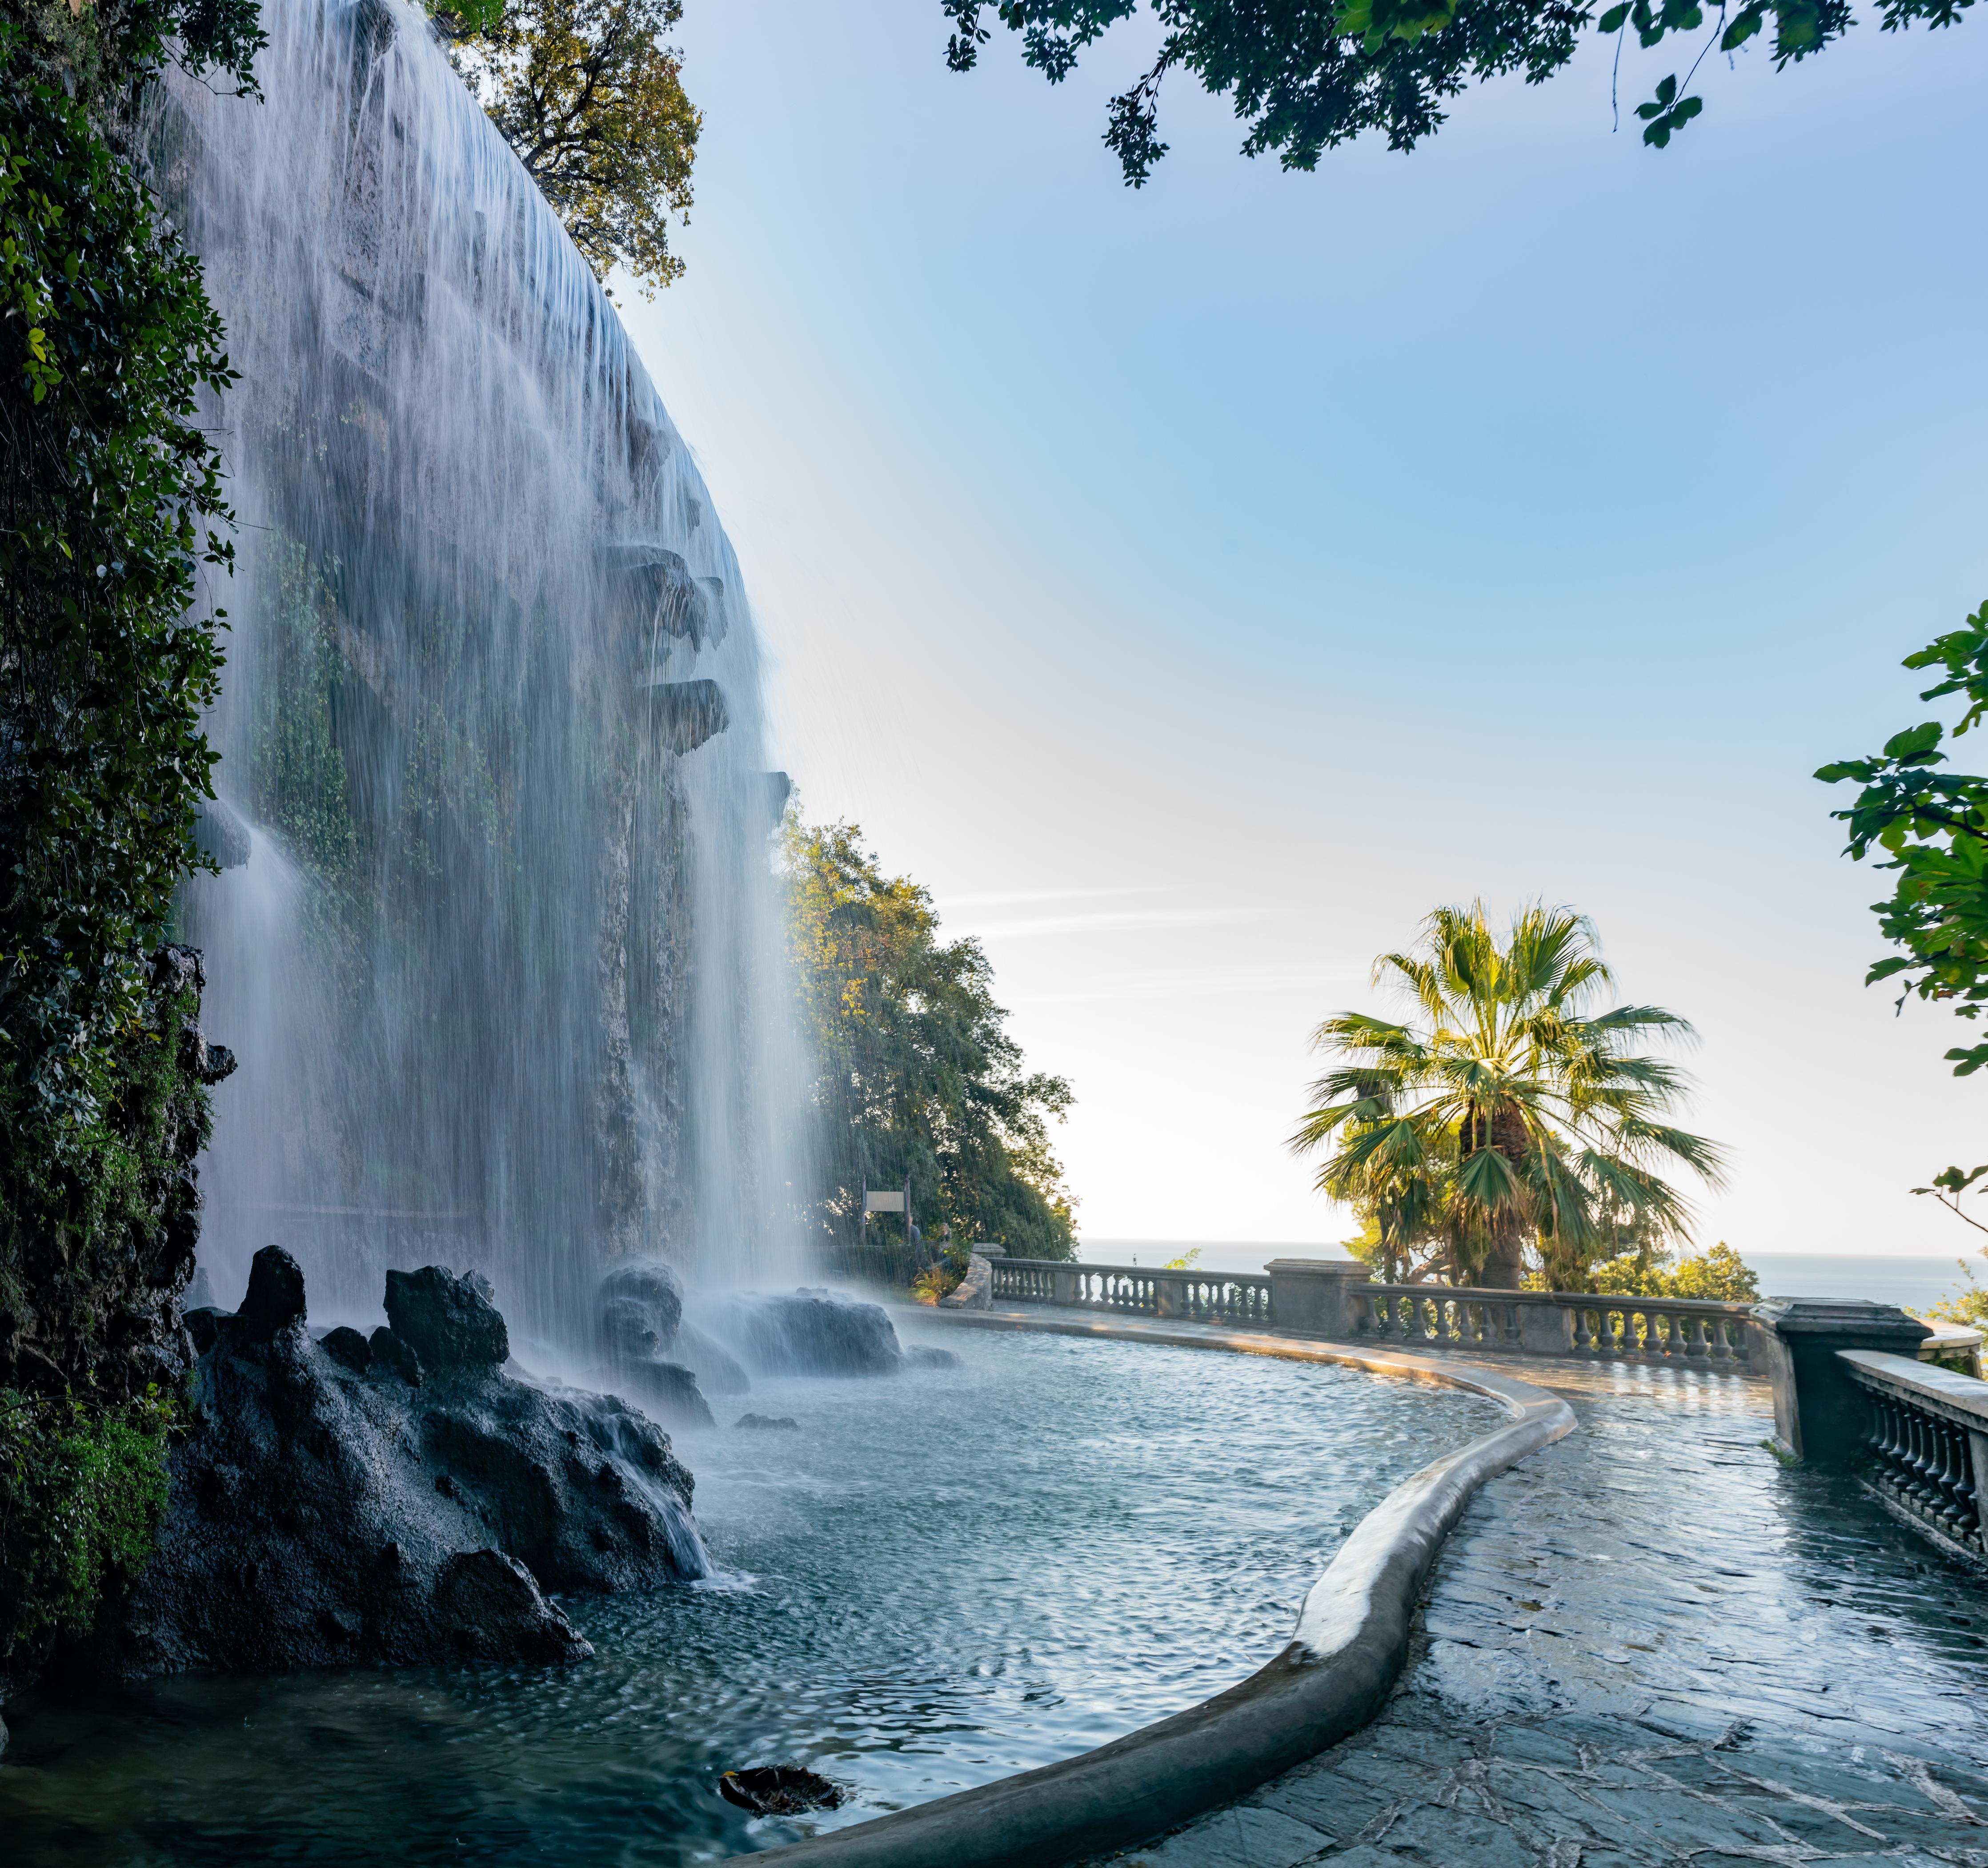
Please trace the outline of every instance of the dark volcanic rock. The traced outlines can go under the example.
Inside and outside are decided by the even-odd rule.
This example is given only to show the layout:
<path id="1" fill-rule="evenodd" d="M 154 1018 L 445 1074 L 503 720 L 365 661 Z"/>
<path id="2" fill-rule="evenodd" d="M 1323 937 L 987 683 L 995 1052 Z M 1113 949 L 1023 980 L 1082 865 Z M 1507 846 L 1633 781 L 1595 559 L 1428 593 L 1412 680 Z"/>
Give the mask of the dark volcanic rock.
<path id="1" fill-rule="evenodd" d="M 679 1335 L 683 1305 L 682 1284 L 673 1268 L 658 1260 L 641 1259 L 620 1264 L 604 1277 L 599 1288 L 598 1336 L 608 1369 L 604 1379 L 637 1401 L 646 1410 L 674 1425 L 703 1426 L 715 1424 L 694 1370 L 668 1354 Z"/>
<path id="2" fill-rule="evenodd" d="M 683 1313 L 681 1281 L 671 1267 L 660 1261 L 642 1259 L 620 1264 L 603 1277 L 599 1289 L 601 1326 L 610 1352 L 654 1355 L 668 1351 L 675 1340 Z"/>
<path id="3" fill-rule="evenodd" d="M 502 1366 L 510 1354 L 505 1320 L 493 1304 L 488 1281 L 475 1274 L 457 1274 L 437 1265 L 410 1272 L 389 1270 L 386 1275 L 385 1308 L 393 1332 L 413 1349 L 425 1369 L 492 1369 Z"/>
<path id="4" fill-rule="evenodd" d="M 959 1366 L 960 1357 L 953 1351 L 924 1345 L 911 1345 L 903 1351 L 908 1366 L 939 1369 Z"/>
<path id="5" fill-rule="evenodd" d="M 229 1318 L 197 1366 L 193 1429 L 172 1453 L 170 1501 L 152 1563 L 90 1648 L 73 1657 L 85 1669 L 129 1678 L 190 1669 L 262 1671 L 362 1663 L 566 1660 L 590 1650 L 546 1592 L 640 1589 L 706 1573 L 707 1564 L 689 1510 L 692 1481 L 657 1426 L 617 1399 L 519 1379 L 486 1361 L 430 1363 L 427 1382 L 411 1388 L 384 1363 L 380 1343 L 401 1344 L 397 1332 L 376 1331 L 364 1372 L 297 1328 L 262 1339 Z M 492 1336 L 479 1312 L 449 1294 L 438 1306 L 445 1322 L 428 1339 L 460 1357 L 464 1335 L 487 1358 Z M 417 1291 L 452 1292 L 463 1283 L 448 1274 L 411 1281 Z"/>
<path id="6" fill-rule="evenodd" d="M 411 1345 L 385 1325 L 376 1327 L 368 1340 L 370 1364 L 386 1374 L 394 1375 L 412 1386 L 421 1386 L 424 1378 L 421 1362 Z"/>
<path id="7" fill-rule="evenodd" d="M 232 1318 L 233 1314 L 215 1306 L 205 1306 L 186 1311 L 183 1321 L 194 1348 L 196 1355 L 204 1355 L 214 1346 L 223 1321 Z"/>
<path id="8" fill-rule="evenodd" d="M 349 1326 L 339 1326 L 328 1332 L 320 1340 L 320 1346 L 330 1355 L 355 1373 L 364 1373 L 371 1364 L 372 1355 L 367 1338 L 357 1330 Z"/>
<path id="9" fill-rule="evenodd" d="M 759 1373 L 847 1376 L 896 1373 L 904 1366 L 904 1355 L 889 1317 L 880 1305 L 834 1298 L 825 1291 L 803 1289 L 790 1295 L 739 1295 L 728 1301 L 725 1316 L 726 1335 L 739 1345 L 749 1366 Z"/>
<path id="10" fill-rule="evenodd" d="M 269 1341 L 280 1332 L 303 1324 L 307 1317 L 303 1275 L 295 1259 L 281 1247 L 272 1244 L 258 1251 L 253 1259 L 246 1294 L 238 1315 L 239 1326 L 246 1336 L 257 1341 Z"/>
<path id="11" fill-rule="evenodd" d="M 685 1365 L 661 1359 L 640 1359 L 617 1363 L 614 1373 L 616 1384 L 624 1389 L 647 1412 L 674 1425 L 714 1426 L 714 1419 L 695 1372 Z"/>
<path id="12" fill-rule="evenodd" d="M 738 1429 L 752 1430 L 798 1430 L 800 1423 L 791 1417 L 774 1417 L 749 1412 L 734 1423 Z"/>
<path id="13" fill-rule="evenodd" d="M 686 1320 L 680 1326 L 673 1352 L 677 1359 L 695 1371 L 702 1389 L 710 1394 L 728 1396 L 746 1393 L 750 1389 L 750 1379 L 742 1365 L 710 1334 Z"/>

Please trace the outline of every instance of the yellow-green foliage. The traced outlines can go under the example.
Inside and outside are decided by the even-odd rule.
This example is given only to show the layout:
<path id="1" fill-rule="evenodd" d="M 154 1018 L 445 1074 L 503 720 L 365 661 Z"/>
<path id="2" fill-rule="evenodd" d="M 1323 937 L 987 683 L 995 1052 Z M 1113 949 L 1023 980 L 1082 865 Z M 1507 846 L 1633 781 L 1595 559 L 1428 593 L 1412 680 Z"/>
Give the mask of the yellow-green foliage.
<path id="1" fill-rule="evenodd" d="M 1945 1294 L 1939 1302 L 1925 1314 L 1928 1319 L 1972 1327 L 1988 1328 L 1988 1292 L 1978 1281 L 1974 1269 L 1966 1259 L 1956 1261 L 1963 1281 L 1962 1288 Z M 1988 1250 L 1981 1255 L 1988 1257 Z"/>
<path id="2" fill-rule="evenodd" d="M 1759 1301 L 1757 1277 L 1727 1244 L 1721 1241 L 1703 1254 L 1675 1259 L 1668 1254 L 1648 1250 L 1624 1254 L 1594 1266 L 1589 1288 L 1598 1294 L 1740 1302 Z"/>

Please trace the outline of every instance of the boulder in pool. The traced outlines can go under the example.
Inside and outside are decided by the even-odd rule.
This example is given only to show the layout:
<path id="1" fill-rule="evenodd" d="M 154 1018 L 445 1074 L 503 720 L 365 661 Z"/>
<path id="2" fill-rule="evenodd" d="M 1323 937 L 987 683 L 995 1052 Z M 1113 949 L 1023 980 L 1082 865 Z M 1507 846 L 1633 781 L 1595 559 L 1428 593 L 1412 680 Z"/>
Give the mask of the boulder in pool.
<path id="1" fill-rule="evenodd" d="M 834 1296 L 824 1290 L 804 1288 L 790 1294 L 742 1294 L 728 1300 L 722 1320 L 725 1335 L 738 1347 L 749 1369 L 759 1374 L 850 1376 L 898 1373 L 904 1365 L 904 1355 L 888 1314 L 880 1305 Z"/>
<path id="2" fill-rule="evenodd" d="M 605 1364 L 597 1379 L 629 1396 L 647 1412 L 671 1426 L 706 1426 L 715 1424 L 694 1369 L 674 1352 L 681 1331 L 683 1298 L 681 1282 L 673 1268 L 660 1261 L 640 1258 L 618 1264 L 602 1279 L 597 1294 L 596 1337 Z"/>
<path id="3" fill-rule="evenodd" d="M 539 1663 L 581 1658 L 590 1651 L 552 1595 L 645 1589 L 708 1572 L 690 1508 L 693 1484 L 663 1431 L 617 1398 L 524 1379 L 493 1362 L 495 1306 L 481 1288 L 468 1303 L 453 1273 L 404 1278 L 396 1329 L 376 1332 L 362 1364 L 352 1342 L 318 1343 L 295 1324 L 264 1337 L 253 1321 L 223 1316 L 195 1370 L 189 1433 L 171 1451 L 169 1502 L 151 1562 L 116 1611 L 70 1659 L 79 1672 L 128 1679 L 184 1670 L 276 1671 L 316 1667 L 485 1661 Z M 430 1379 L 414 1386 L 380 1345 L 401 1344 L 412 1318 Z"/>
<path id="4" fill-rule="evenodd" d="M 661 1261 L 645 1258 L 629 1261 L 616 1266 L 603 1277 L 598 1288 L 599 1322 L 604 1344 L 611 1354 L 658 1355 L 670 1350 L 677 1338 L 684 1308 L 681 1281 L 673 1268 Z"/>

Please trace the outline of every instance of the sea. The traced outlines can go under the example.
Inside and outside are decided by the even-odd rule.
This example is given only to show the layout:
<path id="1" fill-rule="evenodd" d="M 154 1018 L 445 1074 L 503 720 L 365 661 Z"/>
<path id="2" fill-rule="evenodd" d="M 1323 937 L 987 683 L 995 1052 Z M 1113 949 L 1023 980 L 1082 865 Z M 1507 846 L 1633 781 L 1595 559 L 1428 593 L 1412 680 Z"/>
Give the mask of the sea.
<path id="1" fill-rule="evenodd" d="M 1740 1256 L 1756 1275 L 1763 1296 L 1863 1298 L 1923 1311 L 1966 1286 L 1958 1256 L 1831 1255 L 1811 1254 L 1742 1251 Z M 1077 1257 L 1084 1263 L 1158 1267 L 1198 1250 L 1198 1268 L 1226 1272 L 1260 1272 L 1269 1259 L 1304 1257 L 1320 1249 L 1317 1244 L 1086 1239 L 1080 1242 Z M 1988 1283 L 1988 1268 L 1977 1257 L 1969 1261 L 1984 1283 Z"/>

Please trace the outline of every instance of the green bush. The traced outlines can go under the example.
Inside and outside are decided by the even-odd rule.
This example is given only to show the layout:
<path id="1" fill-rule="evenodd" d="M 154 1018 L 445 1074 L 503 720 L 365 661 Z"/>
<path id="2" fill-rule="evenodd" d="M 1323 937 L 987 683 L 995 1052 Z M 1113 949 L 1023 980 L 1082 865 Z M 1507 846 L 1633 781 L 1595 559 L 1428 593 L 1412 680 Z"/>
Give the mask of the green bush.
<path id="1" fill-rule="evenodd" d="M 103 1582 L 140 1564 L 164 1496 L 165 1389 L 180 1366 L 176 1300 L 191 1271 L 198 1216 L 192 1162 L 208 1132 L 205 1085 L 222 1072 L 198 1032 L 199 959 L 164 942 L 181 880 L 199 863 L 193 827 L 214 760 L 201 730 L 221 669 L 217 619 L 195 609 L 199 567 L 228 567 L 228 515 L 201 395 L 232 381 L 197 259 L 157 218 L 146 188 L 114 146 L 167 54 L 192 73 L 218 66 L 249 88 L 248 64 L 262 39 L 253 0 L 0 0 L 0 1673 L 56 1631 L 84 1626 Z"/>
<path id="2" fill-rule="evenodd" d="M 1735 1250 L 1722 1240 L 1705 1253 L 1674 1261 L 1669 1254 L 1646 1248 L 1605 1261 L 1594 1267 L 1590 1288 L 1598 1294 L 1736 1302 L 1758 1302 L 1760 1295 L 1756 1277 Z"/>
<path id="3" fill-rule="evenodd" d="M 0 1655 L 37 1651 L 54 1635 L 86 1633 L 103 1589 L 115 1579 L 130 1579 L 143 1568 L 167 1494 L 164 1452 L 174 1409 L 155 1389 L 120 1408 L 96 1412 L 73 1398 L 53 1399 L 0 1389 Z"/>

